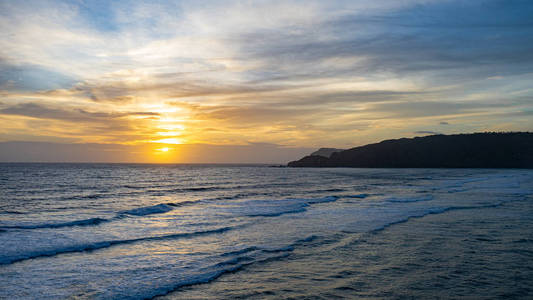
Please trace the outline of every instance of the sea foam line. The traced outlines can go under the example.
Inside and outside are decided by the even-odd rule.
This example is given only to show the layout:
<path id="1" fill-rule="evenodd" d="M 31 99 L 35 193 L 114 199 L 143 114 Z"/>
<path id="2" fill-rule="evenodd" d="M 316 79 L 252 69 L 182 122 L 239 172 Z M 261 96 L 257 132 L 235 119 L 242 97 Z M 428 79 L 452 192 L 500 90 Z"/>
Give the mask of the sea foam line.
<path id="1" fill-rule="evenodd" d="M 185 280 L 180 281 L 169 287 L 164 287 L 154 291 L 154 294 L 150 296 L 145 296 L 145 299 L 155 299 L 169 294 L 175 292 L 184 287 L 208 283 L 217 279 L 225 274 L 238 272 L 245 267 L 254 264 L 260 264 L 278 260 L 285 258 L 293 252 L 296 247 L 301 246 L 316 240 L 319 236 L 313 235 L 298 240 L 287 246 L 274 249 L 262 248 L 255 246 L 246 247 L 241 249 L 220 254 L 220 257 L 237 256 L 202 269 L 204 273 Z M 266 254 L 276 253 L 280 253 L 282 254 L 267 257 L 261 259 L 257 259 L 247 255 L 238 256 L 244 254 L 256 253 L 258 252 Z"/>
<path id="2" fill-rule="evenodd" d="M 421 214 L 409 216 L 403 219 L 397 221 L 391 222 L 370 231 L 368 232 L 374 233 L 382 231 L 394 225 L 398 224 L 405 223 L 413 219 L 417 219 L 422 218 L 426 216 L 431 215 L 441 214 L 449 211 L 462 210 L 478 209 L 489 208 L 493 208 L 500 207 L 507 202 L 497 202 L 499 203 L 485 205 L 473 206 L 455 206 L 439 208 L 432 208 L 425 212 Z"/>
<path id="3" fill-rule="evenodd" d="M 65 222 L 57 223 L 47 223 L 23 225 L 12 225 L 0 226 L 0 229 L 37 229 L 56 228 L 80 226 L 93 226 L 119 219 L 123 218 L 125 215 L 134 216 L 145 216 L 153 214 L 159 214 L 168 212 L 179 206 L 183 205 L 186 203 L 168 203 L 166 204 L 159 204 L 151 206 L 137 208 L 118 212 L 115 217 L 111 218 L 101 218 L 99 217 Z M 185 201 L 188 203 L 193 201 Z"/>
<path id="4" fill-rule="evenodd" d="M 110 219 L 98 218 L 91 218 L 89 219 L 79 220 L 67 222 L 59 223 L 49 223 L 29 225 L 22 225 L 4 226 L 0 226 L 0 228 L 9 229 L 31 229 L 54 228 L 68 227 L 77 226 L 84 226 L 97 225 L 101 223 L 110 221 Z"/>
<path id="5" fill-rule="evenodd" d="M 79 220 L 57 223 L 49 223 L 22 225 L 10 225 L 0 226 L 0 229 L 21 229 L 25 230 L 38 229 L 51 229 L 67 227 L 82 226 L 93 226 L 121 219 L 127 216 L 135 216 L 139 217 L 170 212 L 176 207 L 178 207 L 206 202 L 206 200 L 197 200 L 193 201 L 186 201 L 174 203 L 163 203 L 150 206 L 135 208 L 118 212 L 114 218 L 102 218 L 98 217 L 94 218 Z M 339 198 L 335 196 L 328 196 L 323 198 L 311 199 L 286 199 L 281 202 L 299 201 L 296 204 L 297 208 L 293 210 L 250 213 L 246 216 L 253 217 L 274 217 L 289 213 L 297 213 L 304 212 L 307 206 L 312 204 L 336 201 Z M 263 200 L 263 202 L 268 201 L 272 201 L 273 204 L 280 200 Z M 262 202 L 259 200 L 254 200 L 253 202 Z"/>
<path id="6" fill-rule="evenodd" d="M 247 266 L 255 264 L 267 263 L 273 261 L 285 258 L 294 250 L 291 246 L 278 249 L 256 249 L 253 251 L 260 251 L 264 253 L 281 253 L 281 254 L 259 259 L 254 258 L 250 256 L 239 256 L 220 262 L 208 267 L 202 269 L 206 272 L 178 282 L 173 285 L 154 290 L 152 295 L 146 295 L 144 299 L 156 299 L 159 297 L 164 296 L 177 291 L 181 288 L 195 285 L 208 283 L 213 281 L 225 274 L 237 272 Z M 221 256 L 225 256 L 223 253 Z"/>
<path id="7" fill-rule="evenodd" d="M 10 257 L 0 258 L 0 265 L 5 265 L 30 259 L 42 257 L 50 257 L 62 254 L 79 252 L 92 251 L 96 250 L 124 244 L 130 244 L 138 242 L 153 241 L 184 238 L 203 235 L 222 233 L 245 226 L 246 225 L 231 226 L 209 230 L 184 233 L 179 233 L 157 236 L 142 237 L 133 239 L 115 240 L 111 240 L 72 246 L 34 253 L 28 253 L 15 257 Z"/>

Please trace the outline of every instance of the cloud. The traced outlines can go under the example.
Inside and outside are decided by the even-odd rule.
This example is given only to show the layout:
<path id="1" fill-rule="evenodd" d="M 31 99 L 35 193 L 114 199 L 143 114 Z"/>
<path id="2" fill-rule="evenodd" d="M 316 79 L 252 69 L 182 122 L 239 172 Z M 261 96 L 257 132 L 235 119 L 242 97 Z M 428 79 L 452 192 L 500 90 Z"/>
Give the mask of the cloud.
<path id="1" fill-rule="evenodd" d="M 423 134 L 436 135 L 440 135 L 443 133 L 432 131 L 426 131 L 422 130 L 424 131 L 416 131 L 413 133 L 418 134 Z"/>
<path id="2" fill-rule="evenodd" d="M 0 132 L 5 136 L 43 136 L 91 142 L 141 143 L 150 139 L 178 138 L 188 143 L 238 144 L 267 143 L 290 145 L 343 147 L 386 138 L 396 138 L 407 132 L 452 122 L 454 130 L 472 131 L 512 123 L 512 118 L 524 118 L 512 128 L 530 129 L 533 124 L 524 117 L 533 110 L 531 85 L 533 64 L 533 4 L 529 2 L 492 0 L 476 2 L 430 0 L 380 1 L 214 1 L 210 2 L 186 1 L 149 2 L 145 1 L 30 1 L 0 1 L 0 24 L 3 34 L 0 44 L 0 118 L 11 123 Z"/>
<path id="3" fill-rule="evenodd" d="M 151 140 L 158 130 L 151 125 L 155 117 L 157 121 L 160 115 L 154 112 L 133 111 L 125 112 L 108 112 L 88 111 L 84 109 L 75 107 L 61 107 L 45 105 L 34 103 L 22 103 L 1 108 L 0 111 L 0 117 L 8 118 L 7 121 L 13 124 L 22 117 L 23 127 L 19 125 L 18 134 L 32 136 L 45 136 L 53 133 L 58 139 L 69 139 L 84 140 L 91 139 L 95 141 L 108 142 L 137 142 Z"/>
<path id="4" fill-rule="evenodd" d="M 0 114 L 9 115 L 15 115 L 45 119 L 50 119 L 74 122 L 99 122 L 107 120 L 122 118 L 132 116 L 159 116 L 159 113 L 149 112 L 124 112 L 116 113 L 94 112 L 90 112 L 80 108 L 66 109 L 54 107 L 49 107 L 34 103 L 24 103 L 0 109 Z"/>
<path id="5" fill-rule="evenodd" d="M 142 81 L 130 82 L 118 78 L 100 82 L 82 82 L 77 84 L 72 91 L 86 95 L 92 100 L 98 102 L 127 102 L 135 99 L 144 97 L 148 98 L 155 93 L 168 99 L 190 98 L 210 96 L 222 97 L 233 96 L 247 96 L 286 90 L 301 88 L 301 86 L 267 85 L 226 84 L 224 84 L 195 79 L 167 78 L 163 81 L 162 75 L 158 75 L 158 78 L 146 77 Z"/>
<path id="6" fill-rule="evenodd" d="M 455 1 L 406 7 L 387 14 L 347 14 L 331 19 L 294 33 L 290 31 L 270 31 L 264 34 L 251 33 L 242 37 L 243 53 L 250 59 L 262 60 L 272 68 L 269 73 L 287 78 L 303 73 L 302 69 L 317 76 L 322 75 L 321 62 L 335 58 L 360 58 L 350 65 L 341 64 L 327 73 L 331 76 L 336 70 L 341 76 L 353 75 L 376 76 L 385 72 L 392 72 L 401 76 L 420 73 L 451 82 L 460 82 L 464 77 L 470 80 L 474 78 L 483 79 L 502 69 L 508 74 L 519 74 L 526 73 L 533 62 L 533 40 L 530 33 L 533 29 L 529 16 L 533 11 L 533 5 L 522 2 L 518 5 L 511 5 L 498 1 L 491 1 L 486 5 L 472 2 L 467 4 Z M 263 73 L 264 80 L 269 77 L 268 73 Z M 312 30 L 313 34 L 307 34 Z"/>

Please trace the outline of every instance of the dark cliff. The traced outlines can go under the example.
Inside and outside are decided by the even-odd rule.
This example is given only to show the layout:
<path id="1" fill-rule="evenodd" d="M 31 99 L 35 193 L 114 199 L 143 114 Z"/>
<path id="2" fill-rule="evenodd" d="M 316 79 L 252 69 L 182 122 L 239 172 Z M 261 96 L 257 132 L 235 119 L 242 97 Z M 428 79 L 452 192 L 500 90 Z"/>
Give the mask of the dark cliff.
<path id="1" fill-rule="evenodd" d="M 381 141 L 383 142 L 353 148 L 332 154 L 329 158 L 321 156 L 307 156 L 297 161 L 290 162 L 287 166 L 294 167 L 356 167 L 379 168 L 533 168 L 533 133 L 517 132 L 515 133 L 483 133 L 448 135 L 437 135 Z"/>

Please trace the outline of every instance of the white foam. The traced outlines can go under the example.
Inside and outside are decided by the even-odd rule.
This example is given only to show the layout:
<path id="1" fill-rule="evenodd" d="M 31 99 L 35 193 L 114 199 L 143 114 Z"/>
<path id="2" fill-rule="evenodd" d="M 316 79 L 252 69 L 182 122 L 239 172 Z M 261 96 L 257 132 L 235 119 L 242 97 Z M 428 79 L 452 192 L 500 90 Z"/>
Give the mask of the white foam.
<path id="1" fill-rule="evenodd" d="M 157 205 L 145 207 L 142 207 L 134 209 L 122 211 L 121 213 L 124 214 L 139 216 L 144 216 L 152 214 L 159 214 L 168 212 L 174 209 L 173 208 L 173 207 L 169 205 L 165 204 L 157 204 Z"/>

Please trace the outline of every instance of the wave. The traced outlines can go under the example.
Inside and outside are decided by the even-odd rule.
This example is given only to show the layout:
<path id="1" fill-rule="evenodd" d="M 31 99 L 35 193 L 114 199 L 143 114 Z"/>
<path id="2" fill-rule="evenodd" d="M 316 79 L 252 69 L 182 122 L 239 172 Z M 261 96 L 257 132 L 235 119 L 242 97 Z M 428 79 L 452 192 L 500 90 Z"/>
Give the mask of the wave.
<path id="1" fill-rule="evenodd" d="M 405 203 L 418 202 L 429 201 L 434 199 L 433 195 L 422 195 L 424 196 L 408 197 L 392 197 L 384 199 L 388 202 L 399 203 Z"/>
<path id="2" fill-rule="evenodd" d="M 26 214 L 23 212 L 16 211 L 10 210 L 4 210 L 0 211 L 0 213 L 5 214 Z"/>
<path id="3" fill-rule="evenodd" d="M 291 214 L 300 213 L 306 211 L 306 209 L 303 204 L 302 207 L 300 207 L 283 211 L 262 212 L 254 213 L 250 213 L 246 214 L 246 216 L 251 217 L 275 217 L 280 216 L 286 214 Z"/>
<path id="4" fill-rule="evenodd" d="M 363 199 L 368 197 L 371 195 L 364 193 L 360 193 L 362 194 L 348 195 L 343 195 L 340 197 L 347 198 L 356 198 Z"/>
<path id="5" fill-rule="evenodd" d="M 116 194 L 104 193 L 95 193 L 97 194 L 82 195 L 78 195 L 60 196 L 56 198 L 61 201 L 70 200 L 77 200 L 94 199 L 98 199 L 105 198 L 111 196 L 116 196 Z"/>
<path id="6" fill-rule="evenodd" d="M 189 205 L 195 204 L 203 202 L 202 200 L 191 200 L 189 201 L 185 201 L 173 203 L 169 202 L 170 203 L 165 203 L 166 205 L 174 207 L 179 207 Z"/>
<path id="7" fill-rule="evenodd" d="M 467 191 L 469 189 L 463 188 L 454 188 L 450 189 L 446 192 L 451 193 L 458 193 Z"/>
<path id="8" fill-rule="evenodd" d="M 204 268 L 204 272 L 166 287 L 162 287 L 151 292 L 151 294 L 143 295 L 144 298 L 151 299 L 167 295 L 180 289 L 189 286 L 208 283 L 213 281 L 225 274 L 237 272 L 247 266 L 254 264 L 260 264 L 278 260 L 285 258 L 290 255 L 291 250 L 276 249 L 267 252 L 265 249 L 258 249 L 264 253 L 281 253 L 281 254 L 259 258 L 251 256 L 239 256 L 220 262 L 208 267 Z"/>
<path id="9" fill-rule="evenodd" d="M 345 190 L 346 189 L 338 188 L 332 188 L 328 189 L 315 190 L 312 192 L 344 192 Z"/>
<path id="10" fill-rule="evenodd" d="M 142 237 L 133 239 L 113 240 L 104 241 L 87 244 L 75 245 L 38 252 L 22 254 L 18 256 L 15 256 L 0 258 L 0 265 L 5 265 L 30 259 L 42 257 L 49 257 L 67 253 L 83 252 L 88 251 L 92 251 L 100 249 L 107 248 L 118 245 L 129 244 L 148 241 L 157 241 L 164 240 L 185 238 L 197 236 L 222 233 L 238 228 L 243 227 L 243 225 L 230 227 L 231 226 L 208 230 L 192 232 L 179 233 L 157 236 Z"/>
<path id="11" fill-rule="evenodd" d="M 129 185 L 125 185 L 121 187 L 135 190 L 115 193 L 103 192 L 86 195 L 73 195 L 61 196 L 57 198 L 60 200 L 74 200 L 97 199 L 106 198 L 120 196 L 131 196 L 144 194 L 157 195 L 165 195 L 174 193 L 193 192 L 213 191 L 233 189 L 232 187 L 218 186 L 200 187 L 196 187 L 184 188 L 186 187 L 177 188 L 171 185 L 151 186 L 141 186 L 137 187 Z M 162 189 L 155 189 L 152 187 L 162 187 Z M 42 192 L 40 191 L 36 191 L 35 193 Z"/>
<path id="12" fill-rule="evenodd" d="M 488 208 L 494 208 L 502 206 L 506 202 L 499 202 L 499 203 L 483 205 L 475 206 L 457 206 L 443 207 L 431 208 L 424 212 L 419 214 L 412 215 L 396 221 L 391 222 L 379 227 L 369 231 L 374 233 L 385 230 L 387 228 L 397 224 L 405 223 L 413 219 L 422 218 L 429 215 L 440 214 L 450 211 L 459 210 L 481 209 Z"/>
<path id="13" fill-rule="evenodd" d="M 227 189 L 227 187 L 217 186 L 213 186 L 209 187 L 198 187 L 186 188 L 178 189 L 178 191 L 188 192 L 188 191 L 192 192 L 201 191 L 210 191 L 223 190 Z"/>
<path id="14" fill-rule="evenodd" d="M 333 202 L 337 200 L 339 198 L 336 196 L 327 196 L 327 197 L 312 199 L 301 199 L 304 200 L 306 203 L 311 204 L 324 203 Z"/>
<path id="15" fill-rule="evenodd" d="M 71 221 L 58 223 L 44 223 L 40 224 L 18 225 L 5 225 L 0 226 L 0 228 L 7 229 L 37 229 L 58 228 L 80 226 L 93 226 L 101 224 L 106 222 L 110 222 L 117 219 L 121 219 L 124 215 L 139 216 L 145 216 L 153 214 L 159 214 L 168 212 L 174 209 L 172 208 L 192 203 L 195 203 L 192 201 L 184 201 L 186 202 L 176 203 L 159 204 L 151 206 L 137 208 L 118 212 L 114 218 L 102 218 L 98 217 L 80 220 Z"/>
<path id="16" fill-rule="evenodd" d="M 237 256 L 237 257 L 221 262 L 214 265 L 214 267 L 220 267 L 237 265 L 238 263 L 245 262 L 253 262 L 254 260 L 252 257 L 248 256 Z"/>
<path id="17" fill-rule="evenodd" d="M 248 247 L 238 250 L 222 253 L 221 256 L 226 256 L 237 255 L 242 254 L 259 250 L 259 248 L 254 246 L 250 247 Z"/>
<path id="18" fill-rule="evenodd" d="M 153 236 L 131 239 L 102 241 L 93 243 L 70 246 L 24 254 L 10 257 L 0 258 L 0 265 L 4 264 L 8 264 L 33 258 L 53 256 L 65 253 L 91 251 L 111 247 L 116 245 L 127 244 L 145 241 L 153 241 L 169 239 L 185 238 L 199 235 L 220 233 L 240 227 L 245 226 L 247 224 L 231 227 L 226 227 L 210 230 L 187 233 L 180 233 L 158 236 Z M 322 197 L 324 198 L 310 199 L 261 200 L 241 202 L 239 207 L 233 207 L 229 208 L 230 212 L 241 216 L 258 217 L 271 217 L 294 213 L 303 212 L 312 204 L 324 203 L 336 201 L 338 197 L 334 196 Z M 114 219 L 93 218 L 93 219 L 82 220 L 70 222 L 50 224 L 44 224 L 21 226 L 12 226 L 8 228 L 26 229 L 47 228 L 54 228 L 72 226 L 88 226 L 110 221 Z M 183 203 L 177 203 L 161 204 L 124 211 L 117 214 L 117 218 L 124 214 L 128 215 L 143 216 L 151 214 L 163 213 L 172 210 L 174 206 L 191 204 L 188 202 Z M 238 251 L 250 252 L 258 249 L 252 248 Z M 293 246 L 290 247 L 281 251 L 291 251 Z M 236 203 L 228 202 L 227 205 L 231 205 Z M 272 250 L 266 249 L 261 250 L 267 252 Z M 232 255 L 237 253 L 230 253 L 227 255 Z"/>
<path id="19" fill-rule="evenodd" d="M 67 227 L 80 226 L 88 226 L 101 224 L 101 223 L 110 221 L 109 219 L 99 218 L 91 218 L 89 219 L 79 220 L 61 223 L 49 223 L 30 225 L 22 225 L 4 226 L 0 226 L 1 228 L 8 229 L 32 229 L 55 228 Z"/>
<path id="20" fill-rule="evenodd" d="M 295 242 L 295 245 L 306 243 L 312 242 L 313 241 L 319 238 L 315 235 L 311 235 L 311 236 L 301 239 Z"/>
<path id="21" fill-rule="evenodd" d="M 41 229 L 50 229 L 80 226 L 95 226 L 106 222 L 110 222 L 121 219 L 126 216 L 134 216 L 141 217 L 156 214 L 163 214 L 171 211 L 176 207 L 178 207 L 195 204 L 206 200 L 197 200 L 195 201 L 186 201 L 174 203 L 163 203 L 121 211 L 111 218 L 104 218 L 98 217 L 86 219 L 55 223 L 50 222 L 38 224 L 18 225 L 1 225 L 0 229 L 20 229 L 24 230 Z M 283 215 L 283 214 L 304 212 L 310 204 L 330 202 L 338 199 L 335 195 L 316 199 L 296 199 L 274 200 L 252 200 L 240 203 L 241 207 L 234 208 L 229 210 L 236 214 L 251 217 L 273 217 Z M 226 205 L 232 205 L 232 202 L 227 202 Z"/>
<path id="22" fill-rule="evenodd" d="M 129 210 L 122 211 L 118 214 L 123 214 L 139 216 L 144 216 L 152 214 L 156 214 L 165 213 L 170 211 L 174 209 L 170 205 L 166 204 L 158 204 L 156 205 L 150 206 L 137 208 Z"/>
<path id="23" fill-rule="evenodd" d="M 195 285 L 203 284 L 211 282 L 228 273 L 234 273 L 248 266 L 255 264 L 262 264 L 286 258 L 293 252 L 295 247 L 304 245 L 319 238 L 315 234 L 296 241 L 288 246 L 272 249 L 256 247 L 257 246 L 245 247 L 239 250 L 232 251 L 221 254 L 220 257 L 224 258 L 230 256 L 236 256 L 202 269 L 205 272 L 176 283 L 172 286 L 163 287 L 157 290 L 153 291 L 151 295 L 145 295 L 146 298 L 153 299 L 175 292 L 182 288 Z"/>
<path id="24" fill-rule="evenodd" d="M 212 186 L 210 187 L 199 187 L 183 188 L 179 188 L 157 189 L 149 189 L 142 192 L 144 192 L 154 194 L 159 194 L 163 195 L 171 193 L 193 192 L 215 191 L 228 189 L 227 187 L 219 186 Z"/>
<path id="25" fill-rule="evenodd" d="M 239 204 L 238 208 L 234 206 L 224 209 L 226 211 L 236 215 L 252 217 L 274 217 L 286 214 L 292 214 L 305 212 L 310 205 L 322 203 L 333 202 L 337 200 L 338 196 L 328 196 L 323 198 L 309 199 L 298 198 L 294 199 L 274 200 L 253 200 L 236 203 L 230 202 L 225 203 L 225 205 L 232 205 Z"/>
<path id="26" fill-rule="evenodd" d="M 165 295 L 184 287 L 198 284 L 207 283 L 212 281 L 227 273 L 236 272 L 249 265 L 267 262 L 282 259 L 290 254 L 297 247 L 305 247 L 309 243 L 321 238 L 314 235 L 298 240 L 290 245 L 275 249 L 267 249 L 256 246 L 249 246 L 220 254 L 221 259 L 216 261 L 210 266 L 202 269 L 193 276 L 165 286 L 161 286 L 155 290 L 145 290 L 143 297 L 148 298 Z M 197 235 L 214 234 L 235 229 L 237 227 L 224 227 L 216 229 L 187 233 L 181 233 L 133 239 L 104 241 L 87 245 L 81 245 L 77 247 L 70 247 L 26 255 L 25 257 L 11 258 L 0 262 L 0 264 L 8 264 L 33 258 L 48 256 L 53 256 L 64 253 L 90 251 L 110 247 L 116 245 L 147 241 L 153 241 L 171 239 L 184 238 Z M 395 224 L 403 223 L 415 218 L 420 218 L 432 214 L 437 214 L 452 210 L 469 209 L 476 209 L 494 207 L 498 207 L 504 203 L 500 203 L 476 206 L 463 206 L 435 207 L 411 216 L 389 223 L 368 232 L 377 232 Z M 288 199 L 293 200 L 310 202 L 310 199 Z M 321 199 L 322 202 L 327 200 L 334 201 L 334 197 L 327 199 Z"/>
<path id="27" fill-rule="evenodd" d="M 171 287 L 165 288 L 161 288 L 150 295 L 147 295 L 143 298 L 150 299 L 155 299 L 159 297 L 167 295 L 180 289 L 185 287 L 208 283 L 213 281 L 225 274 L 232 273 L 236 272 L 243 268 L 252 264 L 266 263 L 284 258 L 288 256 L 288 253 L 284 253 L 284 254 L 259 260 L 256 260 L 233 264 L 226 264 L 227 267 L 220 270 L 212 271 L 207 272 L 199 275 L 194 276 L 186 280 L 180 282 Z"/>

